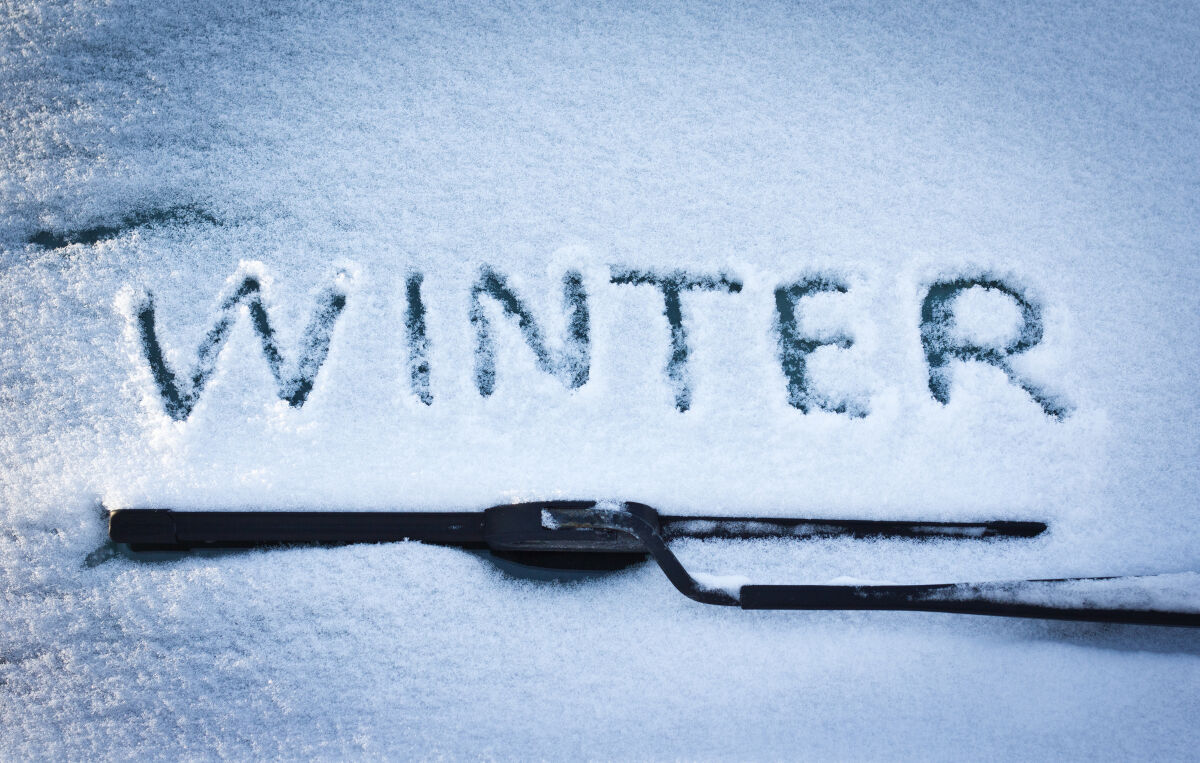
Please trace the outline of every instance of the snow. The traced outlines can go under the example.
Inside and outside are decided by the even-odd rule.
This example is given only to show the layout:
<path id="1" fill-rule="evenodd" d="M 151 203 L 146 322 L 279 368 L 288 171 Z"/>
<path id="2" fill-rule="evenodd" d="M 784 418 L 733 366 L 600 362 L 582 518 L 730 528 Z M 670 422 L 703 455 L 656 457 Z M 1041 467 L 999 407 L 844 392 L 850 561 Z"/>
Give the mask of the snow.
<path id="1" fill-rule="evenodd" d="M 526 499 L 641 500 L 666 514 L 1047 521 L 1047 535 L 1023 541 L 681 540 L 671 544 L 687 568 L 769 584 L 881 579 L 903 584 L 1105 575 L 1142 576 L 1112 601 L 1195 607 L 1200 543 L 1198 173 L 1200 169 L 1200 14 L 1193 4 L 840 5 L 515 3 L 503 7 L 312 3 L 262 8 L 177 0 L 13 4 L 0 22 L 0 751 L 7 757 L 932 758 L 1193 757 L 1200 643 L 1191 631 L 901 613 L 745 612 L 688 601 L 652 565 L 566 583 L 517 578 L 476 553 L 411 544 L 134 558 L 104 546 L 103 507 L 463 510 Z M 164 404 L 164 375 L 146 354 L 148 294 L 162 362 L 191 406 Z M 923 326 L 923 304 L 938 284 L 960 284 L 940 321 Z M 944 351 L 945 404 L 931 393 L 929 354 Z M 493 387 L 481 395 L 480 334 L 491 349 Z M 779 290 L 794 299 L 794 333 L 780 334 Z M 588 342 L 579 338 L 579 291 L 586 295 Z M 955 347 L 998 352 L 984 361 L 954 356 Z M 416 274 L 424 313 L 412 307 Z"/>
<path id="2" fill-rule="evenodd" d="M 719 575 L 708 573 L 692 571 L 690 573 L 702 590 L 724 592 L 736 598 L 740 597 L 740 591 L 742 587 L 751 583 L 749 578 L 739 575 Z"/>
<path id="3" fill-rule="evenodd" d="M 995 290 L 976 286 L 961 292 L 954 300 L 952 309 L 956 338 L 986 347 L 1004 347 L 1018 337 L 1022 323 L 1021 312 L 1013 300 Z"/>

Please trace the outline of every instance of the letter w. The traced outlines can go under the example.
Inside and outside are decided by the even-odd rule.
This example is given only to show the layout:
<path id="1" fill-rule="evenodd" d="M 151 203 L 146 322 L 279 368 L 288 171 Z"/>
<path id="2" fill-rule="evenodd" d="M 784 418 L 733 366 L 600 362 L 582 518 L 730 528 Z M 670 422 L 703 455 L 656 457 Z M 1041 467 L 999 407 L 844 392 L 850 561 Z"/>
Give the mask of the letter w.
<path id="1" fill-rule="evenodd" d="M 199 345 L 196 364 L 186 379 L 180 379 L 168 365 L 156 329 L 156 310 L 152 294 L 147 293 L 134 305 L 134 317 L 144 353 L 167 414 L 176 421 L 186 421 L 198 402 L 204 388 L 212 376 L 219 356 L 239 315 L 238 306 L 247 306 L 254 330 L 259 336 L 264 357 L 277 384 L 279 397 L 298 409 L 302 406 L 313 387 L 316 376 L 327 356 L 334 326 L 346 305 L 348 276 L 340 271 L 333 283 L 318 296 L 317 307 L 301 339 L 298 362 L 293 371 L 288 372 L 264 303 L 260 276 L 246 275 L 219 304 L 217 321 Z"/>

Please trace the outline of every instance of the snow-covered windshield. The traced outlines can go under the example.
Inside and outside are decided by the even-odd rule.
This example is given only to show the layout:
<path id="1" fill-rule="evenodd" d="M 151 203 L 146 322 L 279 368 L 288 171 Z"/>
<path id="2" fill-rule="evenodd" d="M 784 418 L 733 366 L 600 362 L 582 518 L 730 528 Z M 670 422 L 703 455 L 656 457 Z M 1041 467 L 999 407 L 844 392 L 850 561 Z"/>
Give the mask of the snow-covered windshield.
<path id="1" fill-rule="evenodd" d="M 12 3 L 0 19 L 0 720 L 0 753 L 8 756 L 666 758 L 1191 757 L 1199 644 L 1181 632 L 890 613 L 739 613 L 680 598 L 652 565 L 565 584 L 528 580 L 478 554 L 411 543 L 137 558 L 107 546 L 104 508 L 464 511 L 509 502 L 555 499 L 641 500 L 666 515 L 1047 522 L 1049 532 L 1023 540 L 678 540 L 671 548 L 715 590 L 738 583 L 943 582 L 1195 572 L 1199 568 L 1200 168 L 1200 16 L 1191 4 L 843 5 L 815 8 L 790 3 L 238 4 L 118 1 L 100 4 Z M 1161 601 L 1196 605 L 1194 574 L 1165 584 Z"/>

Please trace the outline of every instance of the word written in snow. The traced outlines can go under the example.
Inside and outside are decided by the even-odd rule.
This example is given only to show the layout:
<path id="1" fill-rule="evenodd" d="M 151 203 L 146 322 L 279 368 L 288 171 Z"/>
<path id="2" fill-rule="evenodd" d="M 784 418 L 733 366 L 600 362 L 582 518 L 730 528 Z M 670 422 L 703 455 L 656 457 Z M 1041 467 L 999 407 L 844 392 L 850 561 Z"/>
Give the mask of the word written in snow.
<path id="1" fill-rule="evenodd" d="M 1012 383 L 1025 390 L 1047 415 L 1061 420 L 1069 413 L 1067 406 L 1016 373 L 1009 359 L 1037 345 L 1044 336 L 1040 308 L 1015 287 L 990 277 L 967 277 L 932 283 L 921 305 L 920 335 L 928 370 L 928 386 L 933 399 L 944 405 L 950 401 L 950 360 L 983 362 L 1001 369 Z M 336 322 L 347 305 L 346 274 L 342 274 L 318 296 L 317 307 L 301 339 L 297 364 L 288 371 L 271 325 L 259 276 L 247 275 L 219 301 L 217 321 L 200 343 L 194 368 L 182 379 L 168 366 L 158 334 L 154 298 L 146 293 L 134 306 L 133 316 L 145 357 L 167 414 L 179 422 L 187 419 L 198 402 L 243 304 L 247 309 L 281 398 L 297 409 L 305 403 L 327 354 Z M 582 387 L 589 379 L 591 358 L 589 301 L 579 271 L 568 271 L 562 279 L 565 333 L 557 348 L 549 345 L 536 317 L 500 273 L 485 267 L 471 287 L 469 319 L 475 330 L 475 386 L 482 397 L 492 396 L 496 383 L 496 348 L 484 299 L 495 301 L 506 318 L 515 320 L 540 369 L 558 379 L 568 390 Z M 868 415 L 865 406 L 855 401 L 833 400 L 814 388 L 807 373 L 808 358 L 822 346 L 850 349 L 854 339 L 845 335 L 815 337 L 804 333 L 797 315 L 801 300 L 820 293 L 847 293 L 847 284 L 834 276 L 811 276 L 776 288 L 774 331 L 789 404 L 803 413 L 820 410 L 856 417 Z M 670 332 L 670 351 L 664 370 L 679 412 L 690 409 L 692 394 L 688 365 L 690 351 L 682 307 L 683 293 L 696 290 L 740 294 L 742 282 L 725 276 L 616 270 L 611 273 L 612 284 L 653 287 L 660 292 Z M 955 333 L 954 300 L 962 293 L 976 287 L 1000 293 L 1013 301 L 1020 310 L 1021 325 L 1013 340 L 1004 346 L 985 346 Z M 405 324 L 411 390 L 426 406 L 434 403 L 421 273 L 407 276 Z"/>

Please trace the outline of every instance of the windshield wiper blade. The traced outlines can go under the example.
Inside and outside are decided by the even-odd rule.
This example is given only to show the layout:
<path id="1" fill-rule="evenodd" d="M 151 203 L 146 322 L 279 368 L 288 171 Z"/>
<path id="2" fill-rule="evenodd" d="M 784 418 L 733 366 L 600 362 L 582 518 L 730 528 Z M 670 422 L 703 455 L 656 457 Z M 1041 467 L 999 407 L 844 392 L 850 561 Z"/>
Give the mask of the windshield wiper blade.
<path id="1" fill-rule="evenodd" d="M 244 547 L 289 544 L 379 543 L 412 540 L 435 544 L 499 550 L 534 550 L 589 553 L 619 551 L 646 553 L 639 543 L 630 541 L 626 535 L 600 532 L 552 531 L 540 526 L 541 510 L 583 510 L 597 505 L 592 501 L 548 501 L 497 506 L 474 512 L 217 511 L 184 511 L 168 509 L 119 509 L 109 512 L 110 536 L 114 542 L 130 544 L 135 550 Z M 659 515 L 654 512 L 654 525 L 664 539 L 855 538 L 982 539 L 1035 537 L 1047 529 L 1045 523 L 1029 521 L 943 522 L 884 520 Z"/>
<path id="2" fill-rule="evenodd" d="M 135 550 L 244 547 L 289 544 L 377 543 L 410 540 L 469 548 L 486 548 L 497 553 L 544 553 L 578 559 L 594 555 L 650 555 L 679 592 L 698 602 L 749 609 L 818 610 L 897 610 L 1194 627 L 1200 626 L 1200 612 L 1102 605 L 1077 590 L 1079 586 L 1129 578 L 1075 578 L 924 585 L 755 585 L 689 574 L 667 545 L 668 540 L 684 538 L 767 538 L 892 537 L 922 539 L 986 539 L 1035 537 L 1047 529 L 1044 523 L 1006 520 L 976 523 L 863 520 L 661 516 L 647 504 L 584 501 L 552 501 L 495 506 L 479 512 L 362 512 L 178 511 L 167 509 L 120 509 L 110 512 L 110 538 Z"/>

